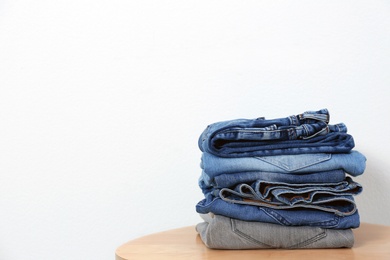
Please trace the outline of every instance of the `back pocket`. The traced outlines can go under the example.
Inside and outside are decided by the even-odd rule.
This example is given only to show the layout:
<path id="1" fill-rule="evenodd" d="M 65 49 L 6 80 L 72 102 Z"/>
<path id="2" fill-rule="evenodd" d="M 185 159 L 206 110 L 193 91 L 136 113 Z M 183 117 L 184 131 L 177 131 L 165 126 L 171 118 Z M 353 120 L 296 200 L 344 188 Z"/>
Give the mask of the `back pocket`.
<path id="1" fill-rule="evenodd" d="M 254 157 L 256 158 L 270 164 L 280 168 L 288 172 L 293 172 L 310 166 L 318 164 L 331 159 L 331 154 L 323 153 L 319 153 L 317 154 L 304 154 L 290 155 L 270 156 Z"/>
<path id="2" fill-rule="evenodd" d="M 324 229 L 316 227 L 309 227 L 305 226 L 297 227 L 289 227 L 266 223 L 258 222 L 248 222 L 235 219 L 231 219 L 232 230 L 235 234 L 248 241 L 255 244 L 260 248 L 302 248 L 314 243 L 326 237 L 326 233 Z"/>

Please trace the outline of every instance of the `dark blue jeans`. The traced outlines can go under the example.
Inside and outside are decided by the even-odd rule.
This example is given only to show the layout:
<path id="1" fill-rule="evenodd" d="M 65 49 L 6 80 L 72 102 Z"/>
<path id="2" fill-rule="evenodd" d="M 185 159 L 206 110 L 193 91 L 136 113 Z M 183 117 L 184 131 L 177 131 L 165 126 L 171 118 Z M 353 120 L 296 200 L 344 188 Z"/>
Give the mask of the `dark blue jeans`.
<path id="1" fill-rule="evenodd" d="M 343 216 L 330 212 L 322 211 L 314 209 L 276 209 L 258 206 L 235 204 L 224 201 L 221 198 L 215 197 L 209 194 L 205 199 L 199 202 L 196 206 L 196 211 L 202 214 L 211 213 L 245 221 L 253 221 L 271 223 L 287 226 L 311 226 L 336 229 L 355 228 L 359 227 L 360 223 L 359 215 L 357 209 L 352 215 Z"/>
<path id="2" fill-rule="evenodd" d="M 352 136 L 346 133 L 348 128 L 343 124 L 333 125 L 329 125 L 329 114 L 327 109 L 323 109 L 318 111 L 308 111 L 298 115 L 284 118 L 274 119 L 267 120 L 263 118 L 249 119 L 240 119 L 218 122 L 210 125 L 204 130 L 199 139 L 198 144 L 201 151 L 206 152 L 222 157 L 228 157 L 232 158 L 239 157 L 281 155 L 307 153 L 336 153 L 349 152 L 354 146 L 354 141 Z"/>

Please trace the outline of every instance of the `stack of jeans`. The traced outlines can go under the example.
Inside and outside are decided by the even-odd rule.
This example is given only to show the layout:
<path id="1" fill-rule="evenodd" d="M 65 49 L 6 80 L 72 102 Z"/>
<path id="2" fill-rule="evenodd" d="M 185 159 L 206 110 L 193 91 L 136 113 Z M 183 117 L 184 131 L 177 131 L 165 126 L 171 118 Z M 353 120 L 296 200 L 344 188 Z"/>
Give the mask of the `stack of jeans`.
<path id="1" fill-rule="evenodd" d="M 358 211 L 353 197 L 362 192 L 362 186 L 351 178 L 362 174 L 366 166 L 366 157 L 354 149 L 354 138 L 347 133 L 347 127 L 343 124 L 329 125 L 329 113 L 327 109 L 316 111 L 308 111 L 298 115 L 275 119 L 258 118 L 254 119 L 239 119 L 214 123 L 210 125 L 204 130 L 199 139 L 199 147 L 202 152 L 201 166 L 202 172 L 198 183 L 205 197 L 196 206 L 196 210 L 204 220 L 195 227 L 205 245 L 211 248 L 226 249 L 291 248 L 329 248 L 352 247 L 354 242 L 352 229 L 359 227 L 360 221 Z"/>

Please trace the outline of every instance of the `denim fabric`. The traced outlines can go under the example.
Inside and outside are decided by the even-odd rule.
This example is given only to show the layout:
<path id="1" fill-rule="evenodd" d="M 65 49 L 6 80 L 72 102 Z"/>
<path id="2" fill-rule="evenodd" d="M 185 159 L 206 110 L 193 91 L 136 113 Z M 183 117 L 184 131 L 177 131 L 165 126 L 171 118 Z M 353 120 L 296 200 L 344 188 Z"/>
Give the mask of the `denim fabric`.
<path id="1" fill-rule="evenodd" d="M 249 119 L 238 119 L 214 123 L 208 126 L 203 132 L 199 138 L 198 145 L 202 152 L 207 152 L 222 157 L 235 158 L 239 157 L 258 156 L 282 155 L 306 153 L 340 153 L 350 151 L 354 146 L 353 137 L 345 132 L 348 130 L 344 124 L 328 125 L 329 115 L 327 109 L 323 109 L 318 111 L 309 111 L 299 115 L 285 118 L 267 120 L 263 118 Z"/>
<path id="2" fill-rule="evenodd" d="M 356 210 L 356 205 L 352 196 L 360 194 L 362 190 L 362 186 L 348 177 L 344 181 L 337 183 L 296 184 L 281 183 L 275 182 L 270 182 L 259 180 L 249 184 L 244 183 L 237 185 L 234 189 L 226 188 L 222 188 L 221 190 L 215 189 L 212 193 L 227 202 L 241 204 L 268 207 L 278 209 L 301 208 L 311 208 L 335 213 L 339 215 L 352 215 Z"/>
<path id="3" fill-rule="evenodd" d="M 283 174 L 272 172 L 254 172 L 241 172 L 237 173 L 223 174 L 219 175 L 212 179 L 208 175 L 203 172 L 200 180 L 199 185 L 201 189 L 214 188 L 222 188 L 231 187 L 241 183 L 250 183 L 258 180 L 262 180 L 271 182 L 296 183 L 335 183 L 344 181 L 346 175 L 343 170 L 333 170 L 329 171 L 317 172 L 295 175 L 297 174 L 289 174 L 285 173 Z"/>
<path id="4" fill-rule="evenodd" d="M 280 173 L 301 174 L 326 171 L 338 169 L 342 169 L 351 176 L 357 176 L 362 174 L 366 167 L 366 157 L 358 151 L 353 150 L 348 153 L 338 153 L 334 154 L 328 153 L 308 154 L 286 155 L 272 156 L 254 157 L 232 158 L 223 158 L 215 156 L 209 153 L 203 153 L 201 159 L 201 167 L 206 175 L 212 178 L 221 174 L 235 173 L 240 172 L 259 171 Z"/>
<path id="5" fill-rule="evenodd" d="M 196 211 L 201 214 L 212 213 L 241 220 L 271 223 L 287 226 L 308 226 L 337 229 L 356 228 L 360 225 L 358 210 L 356 210 L 352 215 L 342 216 L 330 212 L 313 209 L 298 208 L 286 209 L 276 209 L 265 207 L 232 203 L 227 202 L 218 197 L 214 197 L 209 193 L 205 198 L 196 205 Z"/>
<path id="6" fill-rule="evenodd" d="M 345 247 L 349 248 L 353 246 L 354 242 L 354 236 L 351 229 L 328 229 L 316 227 L 303 226 L 299 227 L 290 227 L 267 223 L 243 221 L 218 215 L 211 215 L 209 214 L 200 216 L 205 220 L 195 227 L 205 245 L 210 248 L 219 249 L 252 249 L 275 248 L 291 249 L 304 248 L 340 248 Z"/>

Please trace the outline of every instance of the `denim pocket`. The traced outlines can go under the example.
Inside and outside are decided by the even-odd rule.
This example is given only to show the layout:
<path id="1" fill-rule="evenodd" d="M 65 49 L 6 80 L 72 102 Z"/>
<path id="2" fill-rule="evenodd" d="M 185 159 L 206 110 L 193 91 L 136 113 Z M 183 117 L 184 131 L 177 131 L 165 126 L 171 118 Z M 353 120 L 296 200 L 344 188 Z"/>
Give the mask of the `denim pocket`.
<path id="1" fill-rule="evenodd" d="M 332 155 L 329 153 L 315 153 L 313 154 L 303 154 L 291 155 L 269 156 L 255 157 L 255 158 L 263 161 L 277 167 L 289 172 L 293 172 L 310 166 L 318 164 L 331 159 Z"/>
<path id="2" fill-rule="evenodd" d="M 336 228 L 340 221 L 340 216 L 329 212 L 321 211 L 310 209 L 305 210 L 299 209 L 283 210 L 279 210 L 263 207 L 259 207 L 263 212 L 274 220 L 281 225 L 286 226 L 306 226 L 326 228 Z"/>
<path id="3" fill-rule="evenodd" d="M 231 219 L 231 224 L 232 232 L 249 242 L 258 245 L 258 248 L 300 248 L 307 247 L 326 237 L 326 233 L 324 229 L 312 227 L 285 227 L 273 224 L 266 225 L 262 225 L 261 228 L 256 228 L 256 223 L 237 220 L 235 219 Z"/>

